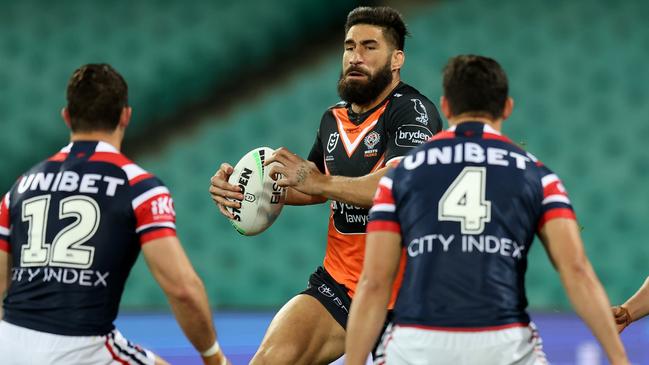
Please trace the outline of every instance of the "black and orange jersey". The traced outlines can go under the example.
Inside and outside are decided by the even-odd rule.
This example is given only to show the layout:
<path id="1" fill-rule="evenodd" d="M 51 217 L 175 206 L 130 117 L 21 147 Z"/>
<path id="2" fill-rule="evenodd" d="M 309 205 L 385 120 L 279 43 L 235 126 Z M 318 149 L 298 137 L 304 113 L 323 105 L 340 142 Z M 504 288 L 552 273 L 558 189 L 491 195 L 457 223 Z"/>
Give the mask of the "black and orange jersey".
<path id="1" fill-rule="evenodd" d="M 94 141 L 73 142 L 51 158 L 37 165 L 25 173 L 0 202 L 0 250 L 8 252 L 12 260 L 11 281 L 4 301 L 5 321 L 23 327 L 55 334 L 77 336 L 103 335 L 112 330 L 126 280 L 143 244 L 164 236 L 175 236 L 175 215 L 170 193 L 161 181 L 136 165 L 107 143 Z"/>
<path id="2" fill-rule="evenodd" d="M 323 173 L 333 175 L 355 177 L 363 176 L 382 168 L 405 155 L 414 147 L 420 146 L 442 128 L 442 122 L 434 104 L 414 88 L 401 82 L 386 99 L 374 108 L 362 114 L 354 114 L 349 104 L 342 102 L 327 110 L 322 117 L 315 142 L 308 159 L 314 162 Z M 338 283 L 345 285 L 349 290 L 349 295 L 353 296 L 362 268 L 365 245 L 365 234 L 368 217 L 368 209 L 332 201 L 326 253 L 324 260 L 324 267 Z"/>

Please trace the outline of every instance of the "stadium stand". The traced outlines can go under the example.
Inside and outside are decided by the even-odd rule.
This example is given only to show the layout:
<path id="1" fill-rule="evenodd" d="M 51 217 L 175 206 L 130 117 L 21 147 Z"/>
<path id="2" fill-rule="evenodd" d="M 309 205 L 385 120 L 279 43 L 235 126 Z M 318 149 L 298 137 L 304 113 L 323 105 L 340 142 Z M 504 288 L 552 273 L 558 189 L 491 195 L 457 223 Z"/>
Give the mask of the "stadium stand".
<path id="1" fill-rule="evenodd" d="M 589 0 L 536 2 L 463 0 L 418 7 L 408 18 L 412 36 L 407 45 L 407 60 L 403 77 L 434 100 L 440 96 L 439 71 L 448 58 L 459 53 L 478 53 L 498 58 L 510 75 L 511 92 L 517 102 L 515 112 L 505 127 L 508 134 L 538 156 L 561 175 L 571 196 L 581 223 L 587 250 L 613 302 L 619 302 L 634 291 L 647 273 L 644 261 L 649 255 L 649 246 L 642 243 L 644 218 L 649 216 L 649 192 L 645 189 L 649 168 L 643 146 L 649 137 L 647 90 L 649 71 L 642 63 L 649 54 L 649 34 L 641 14 L 649 13 L 649 3 L 638 0 L 613 3 Z M 287 84 L 269 90 L 257 100 L 245 100 L 237 110 L 224 117 L 207 119 L 200 130 L 172 143 L 161 153 L 147 158 L 144 165 L 158 173 L 175 192 L 180 231 L 209 286 L 210 293 L 220 305 L 251 307 L 280 304 L 303 287 L 308 274 L 321 260 L 324 249 L 326 207 L 287 207 L 273 227 L 258 237 L 240 237 L 218 213 L 206 194 L 206 183 L 220 161 L 236 162 L 241 155 L 256 146 L 286 146 L 303 155 L 308 153 L 321 112 L 336 100 L 335 87 L 340 65 L 337 55 L 310 70 L 294 75 Z M 535 309 L 567 309 L 568 304 L 558 278 L 537 241 L 530 257 L 527 285 L 530 301 Z M 145 281 L 131 281 L 125 305 L 154 305 L 161 297 L 139 295 L 149 284 Z"/>
<path id="2" fill-rule="evenodd" d="M 143 137 L 160 120 L 184 106 L 198 101 L 218 87 L 234 80 L 240 75 L 261 68 L 274 54 L 285 52 L 287 45 L 296 45 L 300 40 L 327 30 L 330 23 L 339 23 L 354 3 L 344 0 L 309 2 L 295 0 L 269 1 L 199 0 L 190 2 L 166 0 L 91 2 L 79 0 L 67 0 L 45 3 L 35 0 L 18 1 L 3 1 L 0 16 L 0 53 L 4 62 L 0 74 L 0 128 L 14 134 L 0 146 L 0 154 L 13 156 L 0 162 L 0 186 L 6 191 L 21 172 L 67 141 L 65 128 L 61 128 L 59 111 L 65 102 L 64 88 L 73 69 L 85 63 L 106 62 L 117 68 L 129 82 L 131 104 L 137 106 L 129 138 Z M 24 143 L 33 140 L 39 143 Z"/>

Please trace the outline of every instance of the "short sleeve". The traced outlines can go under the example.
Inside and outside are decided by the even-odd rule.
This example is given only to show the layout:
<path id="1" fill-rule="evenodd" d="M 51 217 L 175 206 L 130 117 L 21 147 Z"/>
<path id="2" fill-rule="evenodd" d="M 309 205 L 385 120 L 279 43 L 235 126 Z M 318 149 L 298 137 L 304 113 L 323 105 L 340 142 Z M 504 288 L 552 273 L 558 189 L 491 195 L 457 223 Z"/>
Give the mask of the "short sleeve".
<path id="1" fill-rule="evenodd" d="M 386 231 L 398 233 L 401 233 L 401 229 L 398 220 L 395 201 L 392 190 L 393 183 L 394 169 L 390 169 L 386 175 L 380 179 L 373 201 L 373 205 L 369 212 L 369 221 L 367 227 L 366 232 Z"/>
<path id="2" fill-rule="evenodd" d="M 176 236 L 175 213 L 172 196 L 166 186 L 156 177 L 152 176 L 133 185 L 133 196 L 132 205 L 136 221 L 136 232 L 142 245 L 152 240 L 168 236 Z"/>
<path id="3" fill-rule="evenodd" d="M 421 145 L 425 143 L 436 133 L 442 129 L 442 122 L 436 107 L 433 103 L 421 94 L 406 94 L 399 97 L 394 97 L 391 101 L 392 104 L 389 109 L 386 122 L 388 141 L 386 155 L 386 165 L 391 165 L 391 162 L 398 160 L 409 152 L 413 148 Z"/>
<path id="4" fill-rule="evenodd" d="M 10 193 L 7 193 L 0 202 L 0 250 L 7 252 L 10 252 L 9 238 L 10 234 L 10 220 L 9 207 Z"/>
<path id="5" fill-rule="evenodd" d="M 541 165 L 542 175 L 541 182 L 543 189 L 543 194 L 541 206 L 541 215 L 538 224 L 537 231 L 540 231 L 547 222 L 553 219 L 560 218 L 566 218 L 576 220 L 576 217 L 567 192 L 562 182 L 558 176 L 547 168 Z"/>
<path id="6" fill-rule="evenodd" d="M 324 154 L 323 147 L 321 141 L 320 134 L 320 130 L 318 129 L 314 143 L 310 151 L 307 159 L 315 164 L 318 168 L 320 172 L 325 173 L 324 158 Z"/>

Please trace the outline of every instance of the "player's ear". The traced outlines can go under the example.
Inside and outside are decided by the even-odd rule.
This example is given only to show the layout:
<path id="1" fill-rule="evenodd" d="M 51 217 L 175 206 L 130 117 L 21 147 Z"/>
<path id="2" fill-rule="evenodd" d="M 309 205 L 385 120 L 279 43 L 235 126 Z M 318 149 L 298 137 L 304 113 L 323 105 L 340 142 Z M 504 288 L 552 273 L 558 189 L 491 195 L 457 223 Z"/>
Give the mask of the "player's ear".
<path id="1" fill-rule="evenodd" d="M 514 102 L 513 98 L 509 97 L 507 97 L 503 111 L 502 119 L 504 120 L 508 118 L 511 114 L 513 110 L 514 106 Z"/>
<path id="2" fill-rule="evenodd" d="M 396 71 L 401 69 L 405 61 L 405 53 L 401 50 L 397 50 L 395 49 L 392 53 L 391 65 L 392 71 Z"/>
<path id="3" fill-rule="evenodd" d="M 67 127 L 71 129 L 71 124 L 70 115 L 68 110 L 67 107 L 63 107 L 61 110 L 61 116 L 65 123 Z"/>
<path id="4" fill-rule="evenodd" d="M 125 106 L 122 110 L 121 114 L 120 115 L 119 126 L 123 128 L 125 128 L 129 125 L 132 114 L 132 108 L 129 106 Z"/>
<path id="5" fill-rule="evenodd" d="M 446 119 L 450 119 L 451 117 L 451 109 L 448 100 L 445 96 L 442 95 L 440 98 L 440 107 L 443 114 L 446 118 Z"/>

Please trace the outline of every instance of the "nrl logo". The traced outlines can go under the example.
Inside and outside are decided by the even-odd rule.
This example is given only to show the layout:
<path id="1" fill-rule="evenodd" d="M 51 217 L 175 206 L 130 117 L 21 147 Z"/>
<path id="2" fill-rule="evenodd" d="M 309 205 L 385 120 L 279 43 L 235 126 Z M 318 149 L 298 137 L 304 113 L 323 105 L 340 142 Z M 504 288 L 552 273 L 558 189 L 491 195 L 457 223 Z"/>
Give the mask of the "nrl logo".
<path id="1" fill-rule="evenodd" d="M 370 133 L 364 138 L 364 142 L 368 149 L 373 149 L 377 144 L 380 140 L 380 135 L 375 131 L 374 131 Z"/>
<path id="2" fill-rule="evenodd" d="M 339 138 L 339 133 L 337 132 L 335 132 L 330 134 L 327 144 L 327 152 L 330 153 L 334 150 L 337 145 Z"/>
<path id="3" fill-rule="evenodd" d="M 423 124 L 423 125 L 427 125 L 428 119 L 427 111 L 421 100 L 417 99 L 411 99 L 411 100 L 414 104 L 414 109 L 419 115 L 420 116 L 415 118 L 416 121 Z"/>

